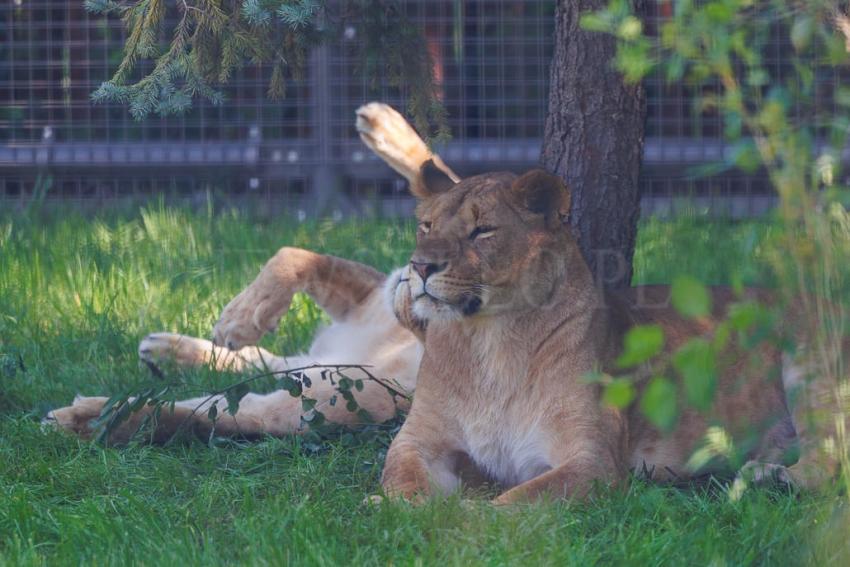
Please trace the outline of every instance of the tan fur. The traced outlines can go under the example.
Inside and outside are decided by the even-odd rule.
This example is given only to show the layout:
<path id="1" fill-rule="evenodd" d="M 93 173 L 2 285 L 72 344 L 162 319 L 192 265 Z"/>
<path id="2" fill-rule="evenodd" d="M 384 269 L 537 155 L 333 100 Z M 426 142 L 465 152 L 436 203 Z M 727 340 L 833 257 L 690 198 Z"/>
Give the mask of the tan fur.
<path id="1" fill-rule="evenodd" d="M 228 304 L 214 330 L 215 342 L 169 333 L 155 333 L 143 339 L 138 349 L 141 360 L 156 364 L 170 360 L 187 367 L 207 365 L 219 370 L 273 372 L 319 364 L 361 365 L 384 384 L 411 395 L 423 348 L 415 335 L 397 322 L 392 305 L 402 269 L 387 277 L 366 265 L 286 246 L 268 261 L 254 282 Z M 159 442 L 169 439 L 180 427 L 208 437 L 214 425 L 206 418 L 210 404 L 218 405 L 216 435 L 282 435 L 301 432 L 306 427 L 300 399 L 281 391 L 266 395 L 250 394 L 243 398 L 235 417 L 227 414 L 225 399 L 203 397 L 179 402 L 172 413 L 163 408 L 154 427 L 153 440 Z M 401 174 L 415 181 L 423 161 L 437 158 L 396 110 L 378 102 L 357 109 L 357 125 L 364 142 Z M 317 335 L 308 353 L 285 358 L 253 346 L 265 333 L 275 331 L 295 292 L 308 293 L 333 321 Z M 99 415 L 107 398 L 78 397 L 71 406 L 51 411 L 45 421 L 85 437 L 93 436 L 91 424 Z M 353 392 L 359 405 L 377 422 L 392 418 L 407 402 L 356 370 L 348 370 L 346 376 L 365 379 L 363 391 Z M 318 401 L 317 407 L 331 423 L 354 424 L 359 418 L 341 403 L 332 406 L 329 401 L 338 391 L 321 377 L 321 368 L 305 371 L 312 384 L 303 394 Z M 110 442 L 126 443 L 152 409 L 144 407 L 115 430 Z M 456 177 L 443 163 L 443 172 Z"/>
<path id="2" fill-rule="evenodd" d="M 601 404 L 602 387 L 583 378 L 591 370 L 612 368 L 627 329 L 635 323 L 657 323 L 664 329 L 669 353 L 694 336 L 711 336 L 734 296 L 729 290 L 713 290 L 715 311 L 711 318 L 696 321 L 683 319 L 669 306 L 668 289 L 660 286 L 637 288 L 609 297 L 599 291 L 563 219 L 570 205 L 569 193 L 559 179 L 536 170 L 519 178 L 504 172 L 473 177 L 454 185 L 444 178 L 431 193 L 425 184 L 417 211 L 420 228 L 407 282 L 397 287 L 396 311 L 408 309 L 399 319 L 424 328 L 425 348 L 411 413 L 389 450 L 382 481 L 386 495 L 417 499 L 458 489 L 458 463 L 471 460 L 490 480 L 506 489 L 495 501 L 501 504 L 541 497 L 582 497 L 596 484 L 622 483 L 628 470 L 648 471 L 655 480 L 686 479 L 699 472 L 688 467 L 688 460 L 703 440 L 709 425 L 716 424 L 738 439 L 751 435 L 748 471 L 756 481 L 771 475 L 805 486 L 814 486 L 835 474 L 836 461 L 817 449 L 818 440 L 835 436 L 835 424 L 824 418 L 817 426 L 803 427 L 799 416 L 817 406 L 832 417 L 823 383 L 808 381 L 792 415 L 788 410 L 785 384 L 768 370 L 782 365 L 780 351 L 767 347 L 748 353 L 730 350 L 712 409 L 706 414 L 685 408 L 672 435 L 661 435 L 634 407 L 620 412 Z M 795 440 L 801 442 L 801 460 L 786 471 L 780 461 Z M 752 291 L 748 294 L 764 300 L 763 293 Z M 643 375 L 637 386 L 642 389 L 648 377 Z M 796 374 L 785 372 L 790 386 Z"/>

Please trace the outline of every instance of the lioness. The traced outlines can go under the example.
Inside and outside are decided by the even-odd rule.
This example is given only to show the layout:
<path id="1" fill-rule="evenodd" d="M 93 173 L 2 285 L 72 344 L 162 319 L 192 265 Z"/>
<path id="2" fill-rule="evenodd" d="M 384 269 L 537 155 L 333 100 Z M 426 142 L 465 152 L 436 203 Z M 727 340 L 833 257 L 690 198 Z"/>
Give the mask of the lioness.
<path id="1" fill-rule="evenodd" d="M 394 307 L 411 329 L 424 337 L 425 349 L 417 380 L 416 395 L 408 417 L 388 451 L 382 482 L 386 496 L 417 499 L 458 489 L 461 468 L 473 463 L 488 479 L 507 489 L 495 501 L 500 504 L 541 497 L 582 497 L 596 483 L 619 483 L 629 470 L 652 471 L 653 480 L 686 479 L 695 473 L 685 465 L 711 424 L 716 423 L 734 435 L 752 431 L 754 439 L 746 468 L 756 480 L 776 476 L 804 487 L 815 486 L 836 473 L 836 458 L 818 449 L 819 440 L 840 438 L 829 401 L 832 393 L 826 384 L 802 380 L 802 368 L 768 345 L 755 353 L 729 352 L 732 360 L 719 380 L 715 401 L 709 413 L 684 408 L 674 432 L 663 436 L 634 408 L 619 411 L 601 404 L 602 387 L 583 378 L 593 370 L 609 368 L 622 349 L 624 333 L 632 324 L 657 323 L 665 330 L 667 350 L 673 351 L 691 337 L 710 334 L 734 296 L 729 290 L 714 289 L 714 318 L 687 320 L 666 305 L 666 287 L 636 287 L 616 295 L 604 296 L 596 286 L 566 222 L 572 196 L 559 178 L 537 169 L 518 177 L 510 173 L 489 173 L 457 182 L 427 163 L 414 190 L 419 200 L 417 245 L 406 273 L 398 279 Z M 793 443 L 799 443 L 800 461 L 786 469 L 780 463 Z M 815 405 L 827 414 L 812 428 L 802 416 Z M 755 376 L 747 362 L 751 354 L 762 362 Z M 781 367 L 781 378 L 769 379 L 769 366 Z"/>
<path id="2" fill-rule="evenodd" d="M 359 405 L 376 421 L 391 419 L 408 402 L 393 394 L 392 390 L 412 394 L 422 350 L 421 342 L 395 318 L 391 307 L 398 275 L 387 277 L 367 265 L 286 246 L 268 261 L 256 279 L 226 306 L 214 330 L 216 345 L 207 340 L 170 333 L 153 333 L 142 340 L 138 352 L 142 360 L 156 364 L 170 358 L 182 366 L 213 365 L 216 369 L 272 371 L 276 372 L 325 364 L 362 365 L 381 383 L 371 380 L 356 368 L 345 371 L 351 379 L 364 378 L 363 391 L 352 391 Z M 249 394 L 242 399 L 235 416 L 226 412 L 227 402 L 221 397 L 202 397 L 178 402 L 173 411 L 160 411 L 153 433 L 154 442 L 164 442 L 183 426 L 206 438 L 214 425 L 207 417 L 212 403 L 218 408 L 215 432 L 219 435 L 259 436 L 265 434 L 281 436 L 306 430 L 301 400 L 282 390 L 265 395 Z M 370 103 L 358 109 L 356 126 L 364 143 L 389 165 L 412 183 L 418 183 L 421 165 L 431 159 L 450 177 L 458 181 L 459 177 L 433 153 L 400 114 L 386 104 Z M 333 323 L 318 334 L 308 353 L 290 357 L 277 356 L 253 345 L 267 332 L 275 331 L 295 292 L 306 292 L 331 318 Z M 92 423 L 100 415 L 107 397 L 77 397 L 71 406 L 51 411 L 44 421 L 88 438 L 93 435 Z M 337 390 L 322 377 L 322 368 L 306 368 L 310 386 L 305 381 L 304 394 L 316 400 L 318 408 L 330 422 L 350 425 L 360 419 L 342 404 L 331 404 Z M 146 406 L 114 429 L 109 440 L 113 443 L 126 443 L 153 409 Z"/>

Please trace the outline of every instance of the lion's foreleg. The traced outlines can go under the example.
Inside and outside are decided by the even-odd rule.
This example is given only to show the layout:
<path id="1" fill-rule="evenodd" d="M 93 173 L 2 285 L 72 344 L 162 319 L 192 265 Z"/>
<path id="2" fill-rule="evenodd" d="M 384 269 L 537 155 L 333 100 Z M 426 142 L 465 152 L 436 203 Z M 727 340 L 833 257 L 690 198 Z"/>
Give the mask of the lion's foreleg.
<path id="1" fill-rule="evenodd" d="M 399 443 L 394 442 L 389 450 L 382 477 L 382 487 L 386 496 L 390 498 L 399 498 L 415 502 L 421 501 L 435 494 L 448 494 L 456 490 L 460 483 L 460 477 L 445 464 L 432 461 L 426 461 L 416 444 L 403 442 Z"/>
<path id="2" fill-rule="evenodd" d="M 624 473 L 613 458 L 606 458 L 606 451 L 601 448 L 586 446 L 570 452 L 571 456 L 562 464 L 530 480 L 518 485 L 503 493 L 494 500 L 494 504 L 501 505 L 538 500 L 542 498 L 558 499 L 575 498 L 584 498 L 598 485 L 602 486 L 619 484 L 624 479 Z"/>
<path id="3" fill-rule="evenodd" d="M 388 452 L 382 476 L 382 487 L 386 496 L 418 502 L 433 495 L 450 494 L 459 489 L 461 481 L 457 468 L 457 457 L 459 453 L 450 447 L 437 434 L 430 439 L 422 436 L 423 429 L 414 427 L 406 429 L 411 420 L 417 417 L 412 415 L 399 434 L 393 441 Z M 408 432 L 418 430 L 421 435 L 413 435 Z"/>
<path id="4" fill-rule="evenodd" d="M 209 367 L 218 371 L 244 372 L 248 370 L 267 371 L 278 371 L 307 364 L 301 357 L 285 357 L 275 355 L 264 349 L 254 346 L 248 346 L 236 351 L 215 345 L 209 340 L 172 333 L 154 333 L 145 337 L 140 343 L 138 350 L 139 356 L 142 361 L 153 364 L 159 364 L 171 362 L 185 368 Z"/>

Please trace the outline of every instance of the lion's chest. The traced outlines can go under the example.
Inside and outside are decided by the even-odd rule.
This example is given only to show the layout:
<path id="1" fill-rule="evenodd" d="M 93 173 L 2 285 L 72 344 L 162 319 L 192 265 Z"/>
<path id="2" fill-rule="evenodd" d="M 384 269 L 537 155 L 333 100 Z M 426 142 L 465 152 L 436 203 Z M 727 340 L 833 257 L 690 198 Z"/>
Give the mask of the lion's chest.
<path id="1" fill-rule="evenodd" d="M 491 478 L 506 487 L 514 486 L 527 481 L 545 472 L 551 468 L 545 449 L 543 434 L 537 424 L 518 419 L 511 419 L 506 413 L 494 414 L 482 414 L 464 424 L 464 434 L 467 452 L 477 466 Z"/>
<path id="2" fill-rule="evenodd" d="M 470 349 L 471 388 L 469 402 L 458 417 L 461 424 L 466 451 L 479 468 L 494 480 L 505 486 L 513 486 L 529 480 L 552 468 L 548 457 L 546 433 L 541 426 L 541 400 L 536 399 L 535 390 L 528 379 L 528 358 L 505 347 L 503 341 L 473 340 Z"/>

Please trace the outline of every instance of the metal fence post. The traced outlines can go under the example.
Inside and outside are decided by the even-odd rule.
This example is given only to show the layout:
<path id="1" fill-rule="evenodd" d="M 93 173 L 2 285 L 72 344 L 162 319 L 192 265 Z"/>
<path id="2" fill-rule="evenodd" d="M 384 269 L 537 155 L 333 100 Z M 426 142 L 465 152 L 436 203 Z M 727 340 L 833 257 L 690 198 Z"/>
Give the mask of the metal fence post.
<path id="1" fill-rule="evenodd" d="M 316 160 L 313 167 L 309 200 L 309 213 L 314 217 L 324 216 L 340 204 L 341 175 L 339 166 L 333 160 L 331 146 L 331 102 L 329 94 L 329 49 L 325 44 L 314 49 L 310 57 L 310 66 L 313 77 L 313 83 L 310 92 L 310 103 L 313 110 L 313 134 L 316 151 Z"/>

